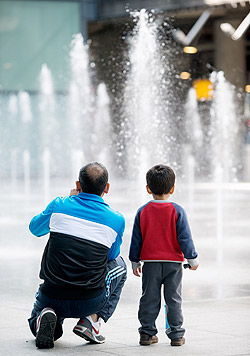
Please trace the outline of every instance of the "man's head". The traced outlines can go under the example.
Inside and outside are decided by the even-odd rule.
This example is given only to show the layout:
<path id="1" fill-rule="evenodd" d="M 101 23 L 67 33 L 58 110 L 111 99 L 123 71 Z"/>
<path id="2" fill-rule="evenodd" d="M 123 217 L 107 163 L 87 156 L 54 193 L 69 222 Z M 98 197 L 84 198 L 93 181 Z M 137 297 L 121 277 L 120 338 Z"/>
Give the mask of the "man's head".
<path id="1" fill-rule="evenodd" d="M 81 168 L 80 172 L 79 173 L 79 182 L 76 182 L 82 192 L 91 194 L 95 194 L 101 196 L 104 194 L 102 193 L 107 193 L 109 189 L 108 176 L 108 172 L 106 168 L 101 164 L 97 162 L 92 162 Z"/>
<path id="2" fill-rule="evenodd" d="M 169 167 L 164 165 L 156 165 L 153 167 L 147 172 L 146 177 L 147 185 L 152 193 L 154 195 L 158 195 L 169 194 L 175 183 L 175 174 L 173 170 Z"/>

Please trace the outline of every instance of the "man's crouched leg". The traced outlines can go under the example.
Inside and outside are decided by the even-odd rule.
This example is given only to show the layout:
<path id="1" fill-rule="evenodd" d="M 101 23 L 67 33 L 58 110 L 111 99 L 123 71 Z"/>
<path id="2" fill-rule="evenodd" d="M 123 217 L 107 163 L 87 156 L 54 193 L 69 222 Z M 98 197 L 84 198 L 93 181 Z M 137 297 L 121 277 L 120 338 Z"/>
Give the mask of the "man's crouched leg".
<path id="1" fill-rule="evenodd" d="M 105 281 L 106 285 L 106 302 L 103 308 L 97 313 L 99 318 L 102 318 L 104 321 L 106 323 L 110 317 L 111 317 L 115 310 L 119 301 L 123 286 L 127 278 L 127 269 L 126 264 L 121 256 L 118 256 L 115 260 L 109 261 L 107 266 L 108 270 Z"/>
<path id="2" fill-rule="evenodd" d="M 54 335 L 56 326 L 57 318 L 56 314 L 52 308 L 44 308 L 41 313 L 37 319 L 36 340 L 36 345 L 39 349 L 52 348 L 54 347 Z"/>

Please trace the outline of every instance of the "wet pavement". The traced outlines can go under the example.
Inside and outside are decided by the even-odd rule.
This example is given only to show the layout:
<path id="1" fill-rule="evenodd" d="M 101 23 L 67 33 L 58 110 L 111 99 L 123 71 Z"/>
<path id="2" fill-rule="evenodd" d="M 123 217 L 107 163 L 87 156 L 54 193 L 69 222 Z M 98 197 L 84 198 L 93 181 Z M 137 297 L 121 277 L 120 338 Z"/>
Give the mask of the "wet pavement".
<path id="1" fill-rule="evenodd" d="M 143 347 L 138 345 L 138 333 L 137 308 L 141 290 L 140 279 L 133 276 L 128 262 L 128 278 L 117 311 L 107 324 L 103 326 L 103 333 L 106 337 L 106 343 L 102 345 L 90 345 L 71 332 L 77 320 L 69 319 L 65 321 L 63 337 L 57 342 L 53 350 L 36 350 L 33 337 L 29 330 L 27 322 L 39 281 L 38 275 L 41 256 L 47 237 L 35 238 L 28 232 L 28 225 L 31 218 L 45 208 L 44 195 L 41 191 L 42 182 L 31 182 L 30 194 L 23 194 L 24 185 L 21 181 L 13 188 L 9 187 L 8 182 L 2 182 L 0 190 L 1 195 L 0 208 L 0 279 L 1 283 L 0 296 L 0 355 L 34 355 L 40 352 L 44 354 L 76 355 L 84 354 L 101 355 L 105 354 L 116 355 L 138 355 L 156 353 L 161 356 L 166 354 L 181 355 L 218 355 L 237 356 L 250 355 L 250 217 L 250 184 L 243 183 L 224 185 L 218 191 L 218 186 L 210 184 L 196 184 L 190 189 L 180 182 L 172 199 L 186 208 L 196 247 L 199 253 L 200 266 L 197 271 L 184 270 L 183 287 L 183 305 L 186 333 L 186 344 L 179 348 L 171 347 L 164 333 L 164 307 L 157 321 L 159 344 Z M 121 255 L 128 261 L 127 257 L 133 220 L 137 208 L 150 198 L 143 190 L 127 181 L 111 183 L 111 192 L 104 198 L 112 207 L 123 213 L 126 219 L 126 227 Z M 50 193 L 51 200 L 58 195 L 67 195 L 71 187 L 70 180 L 52 182 L 53 189 Z"/>

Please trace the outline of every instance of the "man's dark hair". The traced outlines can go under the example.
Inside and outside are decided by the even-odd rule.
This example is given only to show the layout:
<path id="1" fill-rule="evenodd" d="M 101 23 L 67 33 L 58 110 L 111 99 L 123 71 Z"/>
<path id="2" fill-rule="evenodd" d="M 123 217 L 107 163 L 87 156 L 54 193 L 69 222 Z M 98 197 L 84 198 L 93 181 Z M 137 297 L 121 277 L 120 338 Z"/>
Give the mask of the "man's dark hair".
<path id="1" fill-rule="evenodd" d="M 82 192 L 91 194 L 95 194 L 101 196 L 105 189 L 106 185 L 108 181 L 108 172 L 105 166 L 97 162 L 92 162 L 81 168 L 80 172 L 79 173 L 79 181 L 81 186 Z"/>
<path id="2" fill-rule="evenodd" d="M 150 189 L 154 195 L 157 195 L 168 194 L 175 183 L 175 175 L 174 171 L 170 167 L 163 165 L 156 165 L 153 167 L 147 172 L 146 177 L 147 184 Z"/>

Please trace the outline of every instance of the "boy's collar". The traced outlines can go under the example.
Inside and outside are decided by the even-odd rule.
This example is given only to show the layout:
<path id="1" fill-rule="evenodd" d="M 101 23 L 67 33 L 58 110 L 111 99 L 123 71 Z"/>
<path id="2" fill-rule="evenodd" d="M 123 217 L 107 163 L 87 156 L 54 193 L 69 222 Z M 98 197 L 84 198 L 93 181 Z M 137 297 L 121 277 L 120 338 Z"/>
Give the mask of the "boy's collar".
<path id="1" fill-rule="evenodd" d="M 150 202 L 157 203 L 170 203 L 170 201 L 168 200 L 156 200 L 152 199 L 154 200 L 150 200 Z"/>

